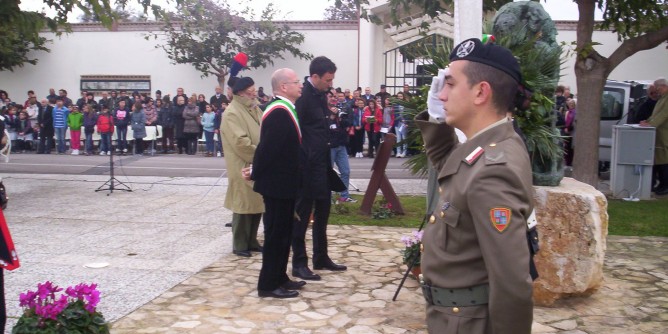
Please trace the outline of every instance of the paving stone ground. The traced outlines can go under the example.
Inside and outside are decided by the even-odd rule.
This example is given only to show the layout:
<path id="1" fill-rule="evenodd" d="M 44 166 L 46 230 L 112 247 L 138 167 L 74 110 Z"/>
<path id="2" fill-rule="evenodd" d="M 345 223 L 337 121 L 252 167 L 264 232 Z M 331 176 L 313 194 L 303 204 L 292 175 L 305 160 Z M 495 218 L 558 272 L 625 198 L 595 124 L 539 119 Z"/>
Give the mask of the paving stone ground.
<path id="1" fill-rule="evenodd" d="M 51 280 L 60 285 L 94 281 L 99 283 L 103 293 L 100 309 L 113 324 L 112 333 L 352 333 L 426 333 L 424 322 L 424 301 L 415 280 L 409 277 L 396 302 L 391 300 L 406 267 L 400 263 L 401 236 L 410 233 L 411 229 L 329 225 L 330 251 L 335 261 L 346 264 L 349 270 L 341 273 L 318 271 L 324 279 L 306 284 L 299 298 L 284 300 L 257 297 L 256 286 L 262 256 L 241 258 L 231 254 L 231 233 L 223 224 L 231 219 L 231 213 L 221 208 L 226 182 L 210 178 L 189 179 L 136 177 L 130 183 L 135 192 L 107 194 L 92 191 L 104 181 L 105 177 L 13 174 L 4 178 L 13 203 L 30 203 L 30 210 L 13 207 L 6 213 L 22 262 L 22 268 L 6 275 L 6 296 L 10 319 L 6 333 L 19 315 L 18 294 L 42 281 Z M 641 333 L 668 334 L 668 238 L 609 237 L 608 241 L 603 286 L 594 295 L 561 301 L 549 308 L 535 307 L 533 333 L 594 334 Z M 419 193 L 424 187 L 421 181 L 405 180 L 396 184 L 398 193 Z M 110 264 L 102 269 L 85 268 L 85 264 L 103 262 Z M 359 187 L 365 188 L 365 180 L 355 180 Z"/>

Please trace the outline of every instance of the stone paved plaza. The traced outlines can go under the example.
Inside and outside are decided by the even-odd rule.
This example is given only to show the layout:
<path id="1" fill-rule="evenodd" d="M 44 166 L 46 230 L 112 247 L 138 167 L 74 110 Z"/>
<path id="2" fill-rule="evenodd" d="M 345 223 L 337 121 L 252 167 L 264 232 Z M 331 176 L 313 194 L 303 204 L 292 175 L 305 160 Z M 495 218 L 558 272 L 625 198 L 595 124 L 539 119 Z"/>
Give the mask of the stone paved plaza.
<path id="1" fill-rule="evenodd" d="M 100 309 L 113 324 L 112 333 L 424 333 L 424 302 L 415 280 L 409 277 L 395 302 L 391 300 L 405 269 L 401 264 L 401 236 L 411 231 L 405 228 L 338 226 L 333 221 L 329 229 L 331 254 L 335 261 L 348 265 L 348 271 L 341 273 L 318 271 L 324 279 L 306 284 L 299 298 L 284 300 L 258 298 L 255 288 L 262 257 L 241 258 L 231 254 L 231 231 L 223 226 L 231 217 L 231 213 L 221 207 L 227 181 L 213 178 L 188 178 L 131 177 L 132 193 L 114 192 L 110 197 L 103 192 L 94 192 L 107 178 L 103 176 L 81 176 L 12 174 L 4 176 L 10 195 L 11 206 L 6 214 L 23 266 L 16 271 L 6 273 L 6 293 L 9 316 L 19 316 L 18 294 L 48 279 L 63 286 L 82 282 L 97 282 L 103 294 Z M 668 333 L 668 238 L 609 237 L 604 272 L 604 284 L 598 292 L 587 298 L 581 297 L 561 301 L 549 308 L 537 307 L 534 313 L 534 333 L 556 333 L 575 334 Z M 399 193 L 421 193 L 425 187 L 424 181 L 397 180 L 395 187 Z M 363 190 L 367 181 L 354 180 Z M 9 319 L 7 333 L 16 319 Z"/>

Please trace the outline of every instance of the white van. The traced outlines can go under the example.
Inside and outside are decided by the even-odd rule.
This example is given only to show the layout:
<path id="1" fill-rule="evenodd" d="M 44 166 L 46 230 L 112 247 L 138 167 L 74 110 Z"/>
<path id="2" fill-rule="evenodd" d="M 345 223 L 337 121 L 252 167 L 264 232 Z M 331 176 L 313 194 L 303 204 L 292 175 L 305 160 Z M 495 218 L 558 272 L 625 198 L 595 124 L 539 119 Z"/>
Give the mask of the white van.
<path id="1" fill-rule="evenodd" d="M 629 119 L 636 113 L 639 107 L 647 98 L 647 88 L 653 81 L 622 81 L 608 80 L 605 85 L 601 103 L 601 108 L 599 138 L 599 171 L 608 171 L 612 153 L 612 130 L 614 125 L 627 124 Z"/>

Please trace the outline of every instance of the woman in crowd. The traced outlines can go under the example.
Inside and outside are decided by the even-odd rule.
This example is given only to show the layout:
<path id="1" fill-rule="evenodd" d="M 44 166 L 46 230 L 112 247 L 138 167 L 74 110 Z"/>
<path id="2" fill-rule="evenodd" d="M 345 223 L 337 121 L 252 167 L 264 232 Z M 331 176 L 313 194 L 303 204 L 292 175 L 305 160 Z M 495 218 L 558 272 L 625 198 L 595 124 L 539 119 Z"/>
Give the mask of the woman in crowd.
<path id="1" fill-rule="evenodd" d="M 32 142 L 33 130 L 31 122 L 26 111 L 21 111 L 18 118 L 15 123 L 15 130 L 17 134 L 17 152 L 25 153 L 25 151 L 30 149 L 30 146 Z"/>
<path id="2" fill-rule="evenodd" d="M 568 98 L 565 103 L 566 107 L 565 117 L 564 115 L 565 123 L 563 129 L 563 136 L 565 137 L 563 142 L 564 146 L 565 157 L 564 157 L 566 166 L 572 166 L 573 156 L 574 158 L 573 137 L 575 133 L 576 100 Z"/>
<path id="3" fill-rule="evenodd" d="M 158 119 L 157 124 L 161 125 L 162 129 L 162 136 L 161 140 L 162 144 L 162 153 L 173 152 L 175 148 L 174 137 L 174 121 L 170 106 L 171 102 L 168 96 L 165 96 L 164 99 L 158 99 L 156 102 L 156 108 L 158 111 Z"/>
<path id="4" fill-rule="evenodd" d="M 393 130 L 395 117 L 394 112 L 394 107 L 390 101 L 389 95 L 385 100 L 385 107 L 383 110 L 383 114 L 381 126 L 381 138 L 384 138 L 385 134 Z"/>
<path id="5" fill-rule="evenodd" d="M 354 131 L 351 140 L 351 157 L 353 154 L 355 158 L 363 158 L 364 126 L 363 122 L 364 110 L 364 99 L 357 97 L 354 101 L 354 106 L 351 112 L 351 122 L 353 126 Z"/>
<path id="6" fill-rule="evenodd" d="M 133 137 L 135 141 L 134 149 L 134 154 L 139 156 L 143 155 L 144 147 L 143 138 L 146 137 L 146 128 L 145 128 L 147 119 L 141 101 L 137 101 L 133 106 L 133 110 L 130 117 L 130 122 L 133 132 Z"/>
<path id="7" fill-rule="evenodd" d="M 184 110 L 186 106 L 185 96 L 180 95 L 176 97 L 176 103 L 171 109 L 171 113 L 174 124 L 174 134 L 176 139 L 178 151 L 179 154 L 183 154 L 183 153 L 187 146 L 187 140 L 184 134 L 184 124 L 185 120 L 183 117 Z"/>
<path id="8" fill-rule="evenodd" d="M 187 105 L 182 112 L 182 116 L 184 120 L 183 132 L 183 136 L 186 143 L 186 152 L 188 155 L 192 155 L 196 154 L 197 149 L 197 145 L 198 135 L 200 131 L 200 115 L 196 97 L 191 96 Z"/>
<path id="9" fill-rule="evenodd" d="M 93 135 L 95 130 L 95 126 L 97 122 L 97 115 L 96 113 L 89 104 L 85 104 L 83 108 L 83 123 L 85 139 L 85 153 L 88 157 L 93 154 L 94 147 L 93 140 Z"/>
<path id="10" fill-rule="evenodd" d="M 378 149 L 379 141 L 378 136 L 380 132 L 380 126 L 379 122 L 382 122 L 383 113 L 381 109 L 377 104 L 375 99 L 370 99 L 367 106 L 364 108 L 364 112 L 362 121 L 364 125 L 364 130 L 366 131 L 368 140 L 368 158 L 374 158 L 374 151 Z"/>
<path id="11" fill-rule="evenodd" d="M 208 104 L 208 103 L 204 94 L 199 94 L 197 97 L 197 104 L 199 111 L 200 114 L 202 114 L 206 112 L 206 107 Z"/>
<path id="12" fill-rule="evenodd" d="M 398 103 L 394 103 L 393 108 L 395 117 L 394 120 L 394 131 L 397 137 L 396 157 L 401 158 L 405 157 L 407 153 L 407 146 L 406 139 L 408 132 L 407 120 L 404 117 L 404 107 Z M 401 91 L 397 95 L 397 100 L 404 100 L 404 95 Z"/>

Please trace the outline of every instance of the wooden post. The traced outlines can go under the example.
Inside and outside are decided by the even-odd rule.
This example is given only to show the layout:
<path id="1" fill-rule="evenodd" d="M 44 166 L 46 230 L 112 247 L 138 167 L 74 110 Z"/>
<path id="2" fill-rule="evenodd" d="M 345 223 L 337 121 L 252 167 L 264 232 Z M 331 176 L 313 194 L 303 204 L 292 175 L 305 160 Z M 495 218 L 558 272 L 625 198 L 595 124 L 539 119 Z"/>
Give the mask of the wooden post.
<path id="1" fill-rule="evenodd" d="M 396 141 L 396 134 L 388 133 L 384 135 L 384 139 L 379 148 L 372 167 L 372 175 L 365 193 L 360 210 L 363 214 L 370 215 L 372 208 L 378 189 L 380 189 L 386 200 L 392 207 L 394 213 L 404 215 L 404 210 L 390 182 L 385 173 L 386 168 L 390 158 L 392 149 Z"/>

